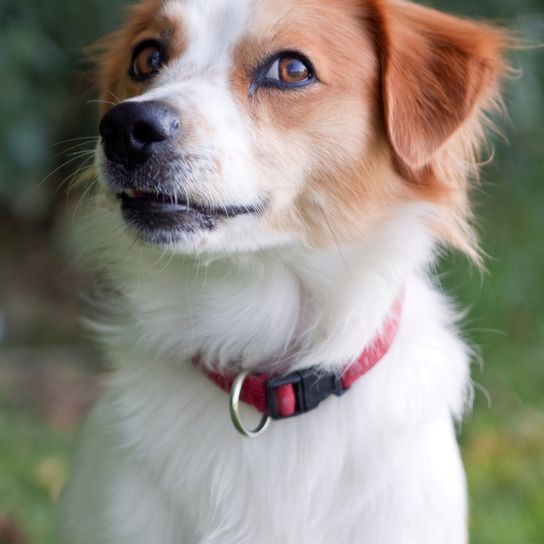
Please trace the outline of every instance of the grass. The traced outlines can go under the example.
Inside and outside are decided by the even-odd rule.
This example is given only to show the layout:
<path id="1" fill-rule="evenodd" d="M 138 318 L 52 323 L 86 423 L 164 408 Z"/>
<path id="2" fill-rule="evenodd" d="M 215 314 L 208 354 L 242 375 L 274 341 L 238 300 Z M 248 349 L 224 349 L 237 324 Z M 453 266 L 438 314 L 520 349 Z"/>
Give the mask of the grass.
<path id="1" fill-rule="evenodd" d="M 20 526 L 28 538 L 30 544 L 55 544 L 52 531 L 55 503 L 66 474 L 74 436 L 52 429 L 36 415 L 24 414 L 6 405 L 0 405 L 0 513 L 9 517 Z M 0 544 L 4 543 L 0 535 Z"/>

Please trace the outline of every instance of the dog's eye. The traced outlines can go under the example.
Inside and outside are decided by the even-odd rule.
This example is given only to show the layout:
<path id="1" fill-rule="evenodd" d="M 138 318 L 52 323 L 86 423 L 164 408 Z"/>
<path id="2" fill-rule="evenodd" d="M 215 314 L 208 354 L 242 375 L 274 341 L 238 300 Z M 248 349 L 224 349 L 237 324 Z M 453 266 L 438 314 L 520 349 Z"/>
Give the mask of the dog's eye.
<path id="1" fill-rule="evenodd" d="M 265 82 L 282 87 L 294 87 L 301 86 L 314 81 L 314 74 L 313 69 L 309 61 L 303 57 L 299 55 L 291 53 L 286 53 L 279 56 L 270 66 L 264 77 Z"/>
<path id="2" fill-rule="evenodd" d="M 152 77 L 157 74 L 166 62 L 164 48 L 160 42 L 153 40 L 147 40 L 137 45 L 133 52 L 132 63 L 130 71 L 130 76 L 137 81 L 142 81 Z"/>

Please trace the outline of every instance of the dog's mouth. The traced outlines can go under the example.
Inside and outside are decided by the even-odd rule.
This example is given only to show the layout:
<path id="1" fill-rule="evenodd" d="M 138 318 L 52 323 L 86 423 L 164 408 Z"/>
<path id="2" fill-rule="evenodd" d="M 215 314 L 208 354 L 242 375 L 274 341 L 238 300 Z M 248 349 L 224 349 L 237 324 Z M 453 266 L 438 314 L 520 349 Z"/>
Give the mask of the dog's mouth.
<path id="1" fill-rule="evenodd" d="M 124 221 L 137 236 L 146 242 L 161 245 L 168 245 L 175 244 L 184 236 L 204 230 L 210 231 L 215 229 L 221 221 L 225 221 L 243 215 L 258 214 L 263 209 L 259 206 L 248 205 L 238 206 L 208 206 L 181 196 L 151 192 L 134 189 L 125 189 L 117 193 L 117 197 L 121 202 L 121 210 Z"/>
<path id="2" fill-rule="evenodd" d="M 256 213 L 256 208 L 245 206 L 232 206 L 208 207 L 178 196 L 129 189 L 123 191 L 117 195 L 122 202 L 122 209 L 132 209 L 152 211 L 167 213 L 174 212 L 186 212 L 190 213 L 195 212 L 211 217 L 233 217 L 244 214 Z"/>

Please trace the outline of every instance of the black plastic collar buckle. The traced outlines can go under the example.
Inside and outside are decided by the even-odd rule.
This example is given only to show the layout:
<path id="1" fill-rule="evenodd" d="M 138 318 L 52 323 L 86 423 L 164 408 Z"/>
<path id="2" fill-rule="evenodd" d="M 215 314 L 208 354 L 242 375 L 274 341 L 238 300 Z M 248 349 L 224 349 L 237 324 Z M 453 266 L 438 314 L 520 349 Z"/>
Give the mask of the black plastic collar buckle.
<path id="1" fill-rule="evenodd" d="M 310 411 L 314 409 L 324 400 L 333 394 L 337 396 L 343 395 L 348 390 L 343 388 L 341 376 L 333 372 L 325 372 L 316 368 L 310 368 L 294 372 L 287 375 L 272 379 L 268 381 L 266 387 L 268 414 L 272 419 L 278 420 L 296 416 Z M 274 391 L 278 388 L 286 385 L 292 385 L 295 393 L 296 405 L 295 413 L 288 416 L 283 416 L 279 414 Z"/>

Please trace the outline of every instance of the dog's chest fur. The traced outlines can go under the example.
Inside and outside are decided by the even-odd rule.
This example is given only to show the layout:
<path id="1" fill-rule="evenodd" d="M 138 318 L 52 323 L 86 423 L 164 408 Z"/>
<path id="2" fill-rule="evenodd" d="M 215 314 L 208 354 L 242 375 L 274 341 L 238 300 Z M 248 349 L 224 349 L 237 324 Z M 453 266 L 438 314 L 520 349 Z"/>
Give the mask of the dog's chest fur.
<path id="1" fill-rule="evenodd" d="M 468 389 L 468 352 L 453 330 L 453 316 L 445 301 L 423 277 L 421 268 L 432 248 L 421 227 L 421 210 L 409 208 L 362 247 L 336 252 L 292 256 L 276 253 L 230 264 L 211 262 L 202 270 L 174 260 L 150 275 L 145 262 L 112 271 L 124 295 L 124 320 L 103 329 L 116 370 L 87 427 L 75 473 L 64 499 L 63 530 L 70 544 L 135 543 L 346 543 L 460 543 L 466 529 L 464 480 L 451 419 L 461 416 Z M 273 424 L 266 436 L 251 442 L 235 433 L 228 416 L 227 397 L 188 361 L 197 352 L 223 367 L 241 359 L 251 368 L 289 356 L 291 365 L 337 367 L 356 355 L 376 333 L 402 285 L 407 290 L 400 330 L 389 354 L 342 398 L 331 398 L 311 414 Z"/>

